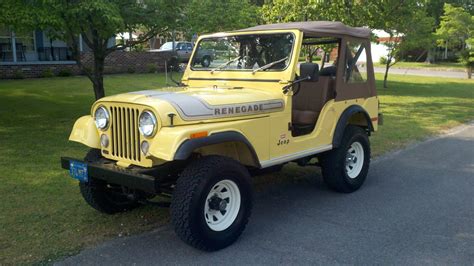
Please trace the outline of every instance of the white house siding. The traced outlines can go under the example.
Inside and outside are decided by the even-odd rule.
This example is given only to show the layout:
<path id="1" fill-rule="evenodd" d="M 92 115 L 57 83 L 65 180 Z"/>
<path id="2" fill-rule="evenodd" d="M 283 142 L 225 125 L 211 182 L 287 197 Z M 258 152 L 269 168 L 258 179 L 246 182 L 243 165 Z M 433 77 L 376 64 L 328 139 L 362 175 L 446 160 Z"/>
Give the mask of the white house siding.
<path id="1" fill-rule="evenodd" d="M 387 47 L 383 44 L 382 43 L 378 43 L 372 42 L 371 45 L 371 51 L 372 59 L 373 63 L 377 63 L 379 62 L 381 57 L 386 57 L 388 52 L 388 51 Z M 366 62 L 366 51 L 364 50 L 361 54 L 359 61 L 364 62 Z"/>
<path id="2" fill-rule="evenodd" d="M 385 45 L 381 42 L 377 43 L 375 42 L 371 42 L 371 50 L 372 60 L 375 64 L 379 62 L 381 57 L 387 57 L 388 51 L 387 46 Z M 372 33 L 376 35 L 379 38 L 388 38 L 389 34 L 384 31 L 380 30 L 373 30 Z M 366 61 L 366 57 L 365 50 L 364 50 L 360 57 L 359 61 L 363 61 L 364 62 Z"/>

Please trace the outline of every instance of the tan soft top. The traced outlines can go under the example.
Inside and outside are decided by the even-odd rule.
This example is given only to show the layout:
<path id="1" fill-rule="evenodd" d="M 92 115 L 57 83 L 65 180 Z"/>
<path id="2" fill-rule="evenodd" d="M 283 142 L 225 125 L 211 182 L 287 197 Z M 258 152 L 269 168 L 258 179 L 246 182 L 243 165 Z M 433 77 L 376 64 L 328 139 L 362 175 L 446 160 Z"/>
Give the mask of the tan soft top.
<path id="1" fill-rule="evenodd" d="M 351 36 L 359 38 L 370 38 L 371 34 L 371 30 L 367 28 L 359 27 L 350 27 L 340 22 L 324 21 L 308 21 L 306 22 L 302 22 L 280 23 L 274 24 L 260 25 L 244 29 L 238 30 L 236 32 L 249 31 L 279 30 L 286 30 L 295 29 L 300 30 L 306 34 L 318 36 L 316 35 L 320 34 L 326 35 L 330 34 L 337 35 L 342 35 Z"/>

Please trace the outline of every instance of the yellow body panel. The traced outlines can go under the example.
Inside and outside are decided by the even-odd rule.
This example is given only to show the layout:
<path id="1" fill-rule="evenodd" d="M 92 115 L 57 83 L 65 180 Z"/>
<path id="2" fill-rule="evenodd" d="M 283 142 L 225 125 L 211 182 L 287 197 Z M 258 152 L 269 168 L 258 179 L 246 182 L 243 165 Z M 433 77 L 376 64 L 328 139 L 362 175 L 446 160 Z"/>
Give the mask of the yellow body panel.
<path id="1" fill-rule="evenodd" d="M 92 148 L 100 148 L 100 141 L 98 132 L 93 118 L 89 115 L 85 116 L 81 116 L 75 123 L 72 131 L 70 135 L 69 140 L 84 144 L 85 145 Z"/>
<path id="2" fill-rule="evenodd" d="M 123 122 L 112 121 L 112 125 L 105 131 L 96 130 L 92 116 L 81 117 L 74 126 L 70 140 L 79 142 L 93 148 L 100 148 L 100 135 L 105 134 L 111 139 L 116 150 L 110 145 L 106 148 L 102 147 L 102 153 L 104 157 L 117 161 L 124 166 L 132 164 L 147 167 L 173 160 L 176 152 L 182 143 L 191 138 L 191 134 L 205 132 L 209 135 L 220 132 L 232 131 L 241 133 L 252 145 L 258 157 L 260 166 L 265 167 L 286 162 L 331 149 L 335 129 L 341 115 L 349 106 L 360 105 L 373 120 L 374 130 L 377 130 L 378 98 L 374 97 L 337 101 L 331 100 L 325 104 L 320 114 L 313 132 L 304 136 L 293 137 L 287 123 L 291 122 L 292 103 L 291 94 L 286 95 L 282 93 L 282 88 L 293 80 L 297 71 L 298 59 L 303 38 L 302 33 L 296 30 L 265 31 L 265 33 L 291 32 L 295 37 L 294 48 L 288 68 L 282 71 L 261 71 L 253 74 L 249 71 L 193 71 L 189 63 L 181 81 L 187 86 L 182 88 L 167 88 L 160 90 L 127 93 L 104 98 L 96 102 L 92 108 L 92 113 L 101 105 L 114 112 L 116 107 L 123 108 L 126 118 L 129 111 L 134 120 L 118 119 Z M 147 109 L 154 113 L 158 121 L 156 133 L 152 138 L 146 138 L 140 134 L 136 135 L 137 115 L 134 110 L 140 113 Z M 197 151 L 205 155 L 214 153 L 229 156 L 244 162 L 249 162 L 248 156 L 238 144 L 230 144 L 205 148 Z M 136 152 L 139 144 L 145 140 L 149 142 L 150 147 L 147 155 L 138 156 Z M 126 154 L 125 158 L 114 141 L 118 136 L 122 139 L 132 140 L 133 143 L 122 147 Z M 232 111 L 232 115 L 214 116 L 205 114 L 207 109 L 217 109 L 217 105 L 223 113 Z M 194 115 L 185 109 L 194 104 L 203 114 Z M 114 123 L 121 123 L 122 137 L 113 128 Z M 263 104 L 272 104 L 275 108 L 262 111 Z M 173 124 L 171 124 L 170 114 L 175 114 Z M 259 112 L 249 112 L 251 108 L 259 109 Z M 236 112 L 244 108 L 246 112 Z M 222 33 L 210 36 L 226 35 Z M 251 32 L 240 32 L 245 35 Z M 360 121 L 350 121 L 356 124 Z M 175 97 L 170 100 L 169 95 Z M 238 33 L 227 33 L 234 35 Z"/>

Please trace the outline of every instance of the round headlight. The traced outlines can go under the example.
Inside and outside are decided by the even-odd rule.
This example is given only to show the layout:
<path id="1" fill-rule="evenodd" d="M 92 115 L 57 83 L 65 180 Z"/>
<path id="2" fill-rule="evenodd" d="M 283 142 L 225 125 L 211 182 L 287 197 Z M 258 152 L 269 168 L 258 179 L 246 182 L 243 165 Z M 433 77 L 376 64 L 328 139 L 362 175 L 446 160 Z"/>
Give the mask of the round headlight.
<path id="1" fill-rule="evenodd" d="M 139 118 L 139 129 L 141 133 L 142 134 L 146 137 L 149 137 L 153 135 L 156 127 L 157 123 L 156 117 L 149 111 L 145 111 L 143 112 L 142 112 Z"/>
<path id="2" fill-rule="evenodd" d="M 97 128 L 103 130 L 107 129 L 107 128 L 109 124 L 109 114 L 106 108 L 102 106 L 96 109 L 94 117 L 95 117 L 95 123 Z"/>

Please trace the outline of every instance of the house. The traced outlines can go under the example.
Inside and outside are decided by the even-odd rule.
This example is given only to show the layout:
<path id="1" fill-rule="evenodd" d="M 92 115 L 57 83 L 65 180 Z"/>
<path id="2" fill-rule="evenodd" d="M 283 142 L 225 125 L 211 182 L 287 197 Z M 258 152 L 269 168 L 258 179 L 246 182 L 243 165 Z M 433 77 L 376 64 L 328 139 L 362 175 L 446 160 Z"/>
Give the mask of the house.
<path id="1" fill-rule="evenodd" d="M 64 74 L 65 75 L 77 75 L 82 74 L 72 56 L 72 49 L 63 41 L 52 38 L 45 31 L 37 30 L 26 32 L 16 32 L 11 30 L 7 27 L 0 27 L 0 79 L 17 78 L 33 78 Z M 105 73 L 145 73 L 163 69 L 165 58 L 161 55 L 144 52 L 135 52 L 115 51 L 107 56 L 105 63 Z M 81 53 L 81 61 L 86 64 L 91 64 L 93 57 L 90 50 L 79 35 L 79 49 Z M 115 45 L 115 35 L 109 39 L 109 46 Z"/>
<path id="2" fill-rule="evenodd" d="M 390 41 L 399 42 L 402 40 L 399 36 L 395 37 L 390 40 L 390 35 L 386 32 L 382 30 L 373 30 L 372 32 L 376 37 L 376 41 L 372 41 L 371 44 L 371 54 L 373 63 L 379 63 L 381 58 L 383 57 L 387 57 L 387 55 L 389 51 L 387 46 L 386 43 Z M 361 61 L 365 62 L 365 51 L 361 54 L 360 58 L 360 62 Z M 395 58 L 391 59 L 395 61 Z"/>
<path id="3" fill-rule="evenodd" d="M 49 62 L 60 63 L 75 63 L 72 58 L 71 50 L 70 50 L 65 42 L 51 38 L 44 31 L 38 30 L 26 32 L 15 32 L 4 27 L 0 29 L 0 64 L 20 64 L 41 63 L 46 64 Z M 82 52 L 84 51 L 85 45 L 82 41 L 79 46 Z"/>
<path id="4" fill-rule="evenodd" d="M 372 42 L 371 45 L 371 50 L 372 58 L 373 62 L 378 63 L 382 57 L 386 57 L 389 52 L 388 48 L 386 44 L 387 43 L 391 41 L 394 42 L 400 42 L 401 40 L 400 36 L 396 36 L 391 39 L 393 40 L 390 40 L 390 35 L 386 32 L 382 30 L 372 30 L 373 34 L 378 37 L 376 37 L 376 42 Z M 395 58 L 391 59 L 395 61 Z"/>
<path id="5" fill-rule="evenodd" d="M 38 77 L 43 75 L 47 71 L 53 74 L 57 74 L 61 71 L 65 71 L 71 74 L 80 74 L 73 59 L 71 50 L 65 42 L 52 38 L 44 31 L 38 30 L 23 32 L 16 32 L 11 30 L 7 27 L 0 27 L 0 78 L 5 78 Z M 85 52 L 88 48 L 79 37 L 80 41 L 79 45 L 81 52 Z"/>

